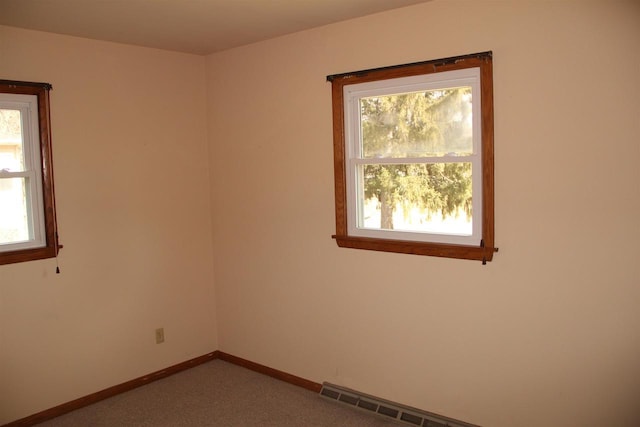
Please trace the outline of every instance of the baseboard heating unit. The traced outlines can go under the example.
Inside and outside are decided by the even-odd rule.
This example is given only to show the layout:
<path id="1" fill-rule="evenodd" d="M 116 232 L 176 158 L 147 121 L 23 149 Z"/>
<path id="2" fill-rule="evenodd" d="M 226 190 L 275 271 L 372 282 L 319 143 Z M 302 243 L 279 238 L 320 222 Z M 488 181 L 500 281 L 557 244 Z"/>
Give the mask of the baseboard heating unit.
<path id="1" fill-rule="evenodd" d="M 396 421 L 409 425 L 424 427 L 479 427 L 479 426 L 420 410 L 388 401 L 352 390 L 324 382 L 320 394 L 321 397 L 365 411 L 396 420 Z"/>

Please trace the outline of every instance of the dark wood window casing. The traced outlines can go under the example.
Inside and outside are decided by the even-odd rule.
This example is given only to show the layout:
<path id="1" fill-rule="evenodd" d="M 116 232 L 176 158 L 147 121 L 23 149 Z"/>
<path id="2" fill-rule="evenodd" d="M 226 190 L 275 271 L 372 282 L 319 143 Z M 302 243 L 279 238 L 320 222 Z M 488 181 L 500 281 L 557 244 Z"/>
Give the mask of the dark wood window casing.
<path id="1" fill-rule="evenodd" d="M 326 76 L 332 86 L 335 204 L 336 234 L 332 236 L 341 247 L 462 259 L 477 260 L 485 263 L 493 259 L 493 255 L 497 250 L 494 240 L 494 128 L 492 52 L 483 52 L 475 54 L 360 71 Z M 346 184 L 346 153 L 343 88 L 347 85 L 448 71 L 474 67 L 480 68 L 481 114 L 482 187 L 482 238 L 479 246 L 436 243 L 425 241 L 409 241 L 353 236 L 349 235 L 347 225 L 348 211 Z"/>
<path id="2" fill-rule="evenodd" d="M 12 251 L 0 252 L 0 265 L 56 257 L 61 247 L 58 243 L 57 227 L 53 173 L 53 165 L 51 139 L 50 110 L 49 92 L 52 88 L 50 84 L 5 80 L 0 80 L 0 93 L 33 95 L 37 96 L 40 155 L 42 178 L 42 189 L 45 235 L 46 241 L 45 246 L 36 248 L 24 249 Z"/>

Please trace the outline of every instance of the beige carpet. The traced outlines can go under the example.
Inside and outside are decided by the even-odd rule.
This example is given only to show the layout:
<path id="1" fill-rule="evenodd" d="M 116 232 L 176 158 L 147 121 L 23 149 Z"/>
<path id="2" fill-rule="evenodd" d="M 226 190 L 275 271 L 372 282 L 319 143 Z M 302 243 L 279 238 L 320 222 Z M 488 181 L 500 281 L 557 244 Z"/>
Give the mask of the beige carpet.
<path id="1" fill-rule="evenodd" d="M 308 426 L 329 427 L 333 426 L 356 427 L 372 426 L 377 427 L 407 425 L 320 398 L 318 394 L 220 360 L 215 360 L 182 372 L 40 424 L 43 427 L 59 427 L 176 426 L 256 426 L 267 427 Z"/>

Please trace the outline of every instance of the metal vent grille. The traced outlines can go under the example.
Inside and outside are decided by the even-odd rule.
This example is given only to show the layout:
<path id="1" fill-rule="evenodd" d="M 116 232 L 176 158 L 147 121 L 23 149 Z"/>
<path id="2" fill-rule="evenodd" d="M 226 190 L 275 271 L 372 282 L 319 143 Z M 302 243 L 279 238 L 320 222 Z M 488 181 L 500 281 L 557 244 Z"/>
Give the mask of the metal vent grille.
<path id="1" fill-rule="evenodd" d="M 478 426 L 428 412 L 391 402 L 355 391 L 324 382 L 320 394 L 321 397 L 341 403 L 365 411 L 396 420 L 407 425 L 423 427 L 478 427 Z"/>

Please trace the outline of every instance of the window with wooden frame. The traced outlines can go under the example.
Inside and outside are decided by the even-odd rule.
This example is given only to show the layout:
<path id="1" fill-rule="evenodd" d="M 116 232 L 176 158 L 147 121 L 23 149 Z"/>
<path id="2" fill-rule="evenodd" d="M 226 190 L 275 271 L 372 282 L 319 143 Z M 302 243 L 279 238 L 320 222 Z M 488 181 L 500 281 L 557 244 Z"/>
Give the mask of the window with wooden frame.
<path id="1" fill-rule="evenodd" d="M 494 180 L 492 52 L 469 55 L 327 76 L 332 85 L 336 231 L 334 237 L 341 247 L 487 261 L 491 261 L 497 249 L 494 245 Z"/>
<path id="2" fill-rule="evenodd" d="M 60 246 L 58 245 L 53 175 L 49 97 L 50 84 L 40 83 L 0 80 L 0 265 L 56 257 Z"/>

